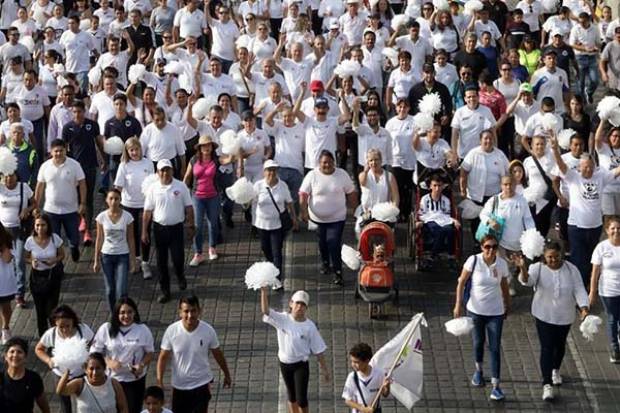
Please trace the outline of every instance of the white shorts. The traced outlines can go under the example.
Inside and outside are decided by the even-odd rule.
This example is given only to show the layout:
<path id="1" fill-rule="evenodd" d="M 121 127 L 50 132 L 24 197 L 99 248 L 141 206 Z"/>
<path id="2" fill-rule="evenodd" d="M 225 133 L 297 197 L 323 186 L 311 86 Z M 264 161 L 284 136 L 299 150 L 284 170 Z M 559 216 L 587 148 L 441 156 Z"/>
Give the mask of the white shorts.
<path id="1" fill-rule="evenodd" d="M 620 193 L 614 192 L 612 193 L 603 193 L 602 198 L 602 209 L 603 215 L 620 215 Z"/>

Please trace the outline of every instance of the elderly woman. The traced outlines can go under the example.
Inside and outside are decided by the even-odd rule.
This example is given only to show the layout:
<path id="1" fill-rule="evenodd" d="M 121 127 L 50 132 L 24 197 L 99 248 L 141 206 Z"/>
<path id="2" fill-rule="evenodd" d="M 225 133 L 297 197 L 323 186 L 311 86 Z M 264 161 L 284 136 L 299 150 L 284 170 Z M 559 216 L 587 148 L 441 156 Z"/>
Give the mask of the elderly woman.
<path id="1" fill-rule="evenodd" d="M 549 242 L 544 249 L 544 261 L 533 264 L 526 270 L 525 259 L 520 255 L 514 256 L 514 263 L 518 266 L 520 271 L 519 280 L 524 286 L 533 287 L 535 291 L 531 307 L 531 311 L 535 321 L 541 348 L 540 357 L 540 367 L 543 378 L 543 392 L 542 399 L 548 401 L 553 400 L 554 396 L 553 385 L 562 385 L 562 378 L 559 371 L 565 352 L 567 336 L 575 319 L 575 306 L 579 307 L 582 320 L 588 313 L 589 306 L 587 294 L 582 282 L 578 269 L 572 264 L 563 260 L 561 248 L 557 242 Z"/>
<path id="2" fill-rule="evenodd" d="M 467 153 L 461 165 L 460 180 L 460 188 L 461 194 L 464 198 L 466 197 L 478 205 L 482 206 L 494 195 L 500 192 L 500 185 L 501 177 L 507 175 L 509 166 L 508 160 L 502 151 L 494 147 L 494 136 L 492 130 L 485 130 L 480 135 L 480 146 L 473 149 Z M 477 218 L 470 221 L 472 234 L 475 234 L 480 221 Z"/>
<path id="3" fill-rule="evenodd" d="M 319 166 L 308 173 L 305 177 L 300 188 L 300 206 L 302 219 L 306 221 L 310 220 L 318 226 L 319 249 L 322 262 L 320 274 L 329 274 L 330 266 L 334 273 L 334 284 L 343 285 L 341 256 L 342 236 L 347 213 L 347 200 L 350 206 L 355 207 L 357 203 L 357 198 L 354 184 L 346 171 L 335 167 L 334 154 L 324 149 L 319 156 Z"/>
<path id="4" fill-rule="evenodd" d="M 281 214 L 287 211 L 290 215 L 294 228 L 297 228 L 297 221 L 293 204 L 292 196 L 286 183 L 278 178 L 277 173 L 279 166 L 274 160 L 268 160 L 264 163 L 263 170 L 264 179 L 260 180 L 254 184 L 254 188 L 257 194 L 254 204 L 253 225 L 260 230 L 261 248 L 266 259 L 274 264 L 280 271 L 279 279 L 282 279 L 283 247 L 283 241 L 286 234 L 286 230 L 283 226 L 281 219 Z"/>
<path id="5" fill-rule="evenodd" d="M 492 235 L 487 235 L 480 240 L 482 253 L 470 256 L 465 263 L 457 284 L 456 293 L 456 301 L 453 313 L 455 318 L 464 316 L 463 305 L 467 310 L 467 315 L 473 319 L 474 327 L 472 332 L 474 356 L 476 369 L 471 381 L 472 385 L 479 387 L 484 386 L 485 382 L 483 374 L 483 359 L 485 338 L 488 338 L 491 358 L 492 381 L 493 387 L 489 398 L 497 401 L 505 399 L 504 394 L 500 387 L 500 365 L 501 361 L 500 352 L 503 322 L 509 310 L 510 302 L 507 279 L 509 275 L 507 262 L 497 255 L 499 244 L 496 238 Z"/>
<path id="6" fill-rule="evenodd" d="M 593 267 L 591 276 L 589 300 L 591 306 L 595 303 L 597 296 L 600 296 L 603 305 L 607 316 L 607 332 L 611 347 L 610 360 L 611 363 L 620 363 L 620 345 L 618 337 L 620 321 L 620 272 L 618 264 L 620 257 L 620 218 L 616 217 L 611 217 L 607 222 L 606 227 L 606 231 L 608 239 L 600 242 L 593 251 L 591 262 Z"/>
<path id="7" fill-rule="evenodd" d="M 399 205 L 399 198 L 398 187 L 395 176 L 382 168 L 382 154 L 380 150 L 371 147 L 366 154 L 366 164 L 363 171 L 359 173 L 359 178 L 361 189 L 361 206 L 363 215 L 369 213 L 374 205 L 385 202 L 390 202 L 397 206 Z"/>

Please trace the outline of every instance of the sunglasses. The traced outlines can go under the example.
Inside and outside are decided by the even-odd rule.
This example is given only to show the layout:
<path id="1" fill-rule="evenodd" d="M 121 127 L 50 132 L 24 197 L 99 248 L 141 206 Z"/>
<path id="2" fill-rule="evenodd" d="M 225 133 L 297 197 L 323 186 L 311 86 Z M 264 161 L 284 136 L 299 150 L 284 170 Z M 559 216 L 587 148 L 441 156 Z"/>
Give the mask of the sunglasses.
<path id="1" fill-rule="evenodd" d="M 488 250 L 497 250 L 498 248 L 498 244 L 487 244 L 483 246 L 483 249 Z"/>

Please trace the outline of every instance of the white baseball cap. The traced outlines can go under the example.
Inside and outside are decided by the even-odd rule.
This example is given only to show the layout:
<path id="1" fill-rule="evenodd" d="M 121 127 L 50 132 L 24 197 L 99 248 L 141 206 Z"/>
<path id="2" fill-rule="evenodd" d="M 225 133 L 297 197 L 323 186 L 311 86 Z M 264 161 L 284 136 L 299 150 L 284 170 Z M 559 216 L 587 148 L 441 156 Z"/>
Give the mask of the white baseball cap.
<path id="1" fill-rule="evenodd" d="M 263 169 L 264 170 L 270 168 L 279 168 L 279 166 L 274 160 L 270 159 L 268 159 L 268 160 L 264 162 Z"/>
<path id="2" fill-rule="evenodd" d="M 292 303 L 293 302 L 301 302 L 305 304 L 307 307 L 309 304 L 309 294 L 302 290 L 298 290 L 300 291 L 295 292 L 291 298 Z"/>
<path id="3" fill-rule="evenodd" d="M 553 38 L 553 37 L 558 35 L 563 36 L 563 33 L 558 29 L 552 29 L 550 32 L 550 37 Z"/>
<path id="4" fill-rule="evenodd" d="M 333 17 L 330 21 L 329 25 L 329 29 L 339 29 L 340 27 L 338 19 L 334 18 Z"/>
<path id="5" fill-rule="evenodd" d="M 157 162 L 157 169 L 158 171 L 168 167 L 168 168 L 172 168 L 172 164 L 170 160 L 166 159 L 162 159 Z"/>

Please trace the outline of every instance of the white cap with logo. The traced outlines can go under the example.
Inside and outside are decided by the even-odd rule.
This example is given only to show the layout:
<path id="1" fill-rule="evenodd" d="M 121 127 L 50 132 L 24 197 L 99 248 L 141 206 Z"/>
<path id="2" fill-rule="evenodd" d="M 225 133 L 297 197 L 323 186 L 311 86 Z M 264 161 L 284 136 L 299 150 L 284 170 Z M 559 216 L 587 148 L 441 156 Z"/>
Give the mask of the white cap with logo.
<path id="1" fill-rule="evenodd" d="M 301 302 L 305 304 L 307 307 L 309 304 L 309 300 L 310 298 L 308 293 L 302 290 L 298 290 L 300 291 L 295 292 L 291 298 L 292 303 L 293 302 Z"/>

